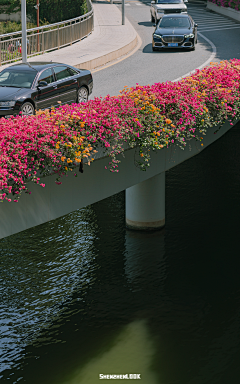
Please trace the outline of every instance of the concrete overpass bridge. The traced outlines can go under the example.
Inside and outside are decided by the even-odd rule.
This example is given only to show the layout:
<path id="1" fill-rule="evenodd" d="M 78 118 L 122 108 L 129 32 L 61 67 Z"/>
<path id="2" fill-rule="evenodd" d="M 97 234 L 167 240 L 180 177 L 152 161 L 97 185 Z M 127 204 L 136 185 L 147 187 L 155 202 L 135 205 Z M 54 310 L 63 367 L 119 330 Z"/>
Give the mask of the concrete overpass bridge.
<path id="1" fill-rule="evenodd" d="M 33 194 L 23 194 L 18 203 L 4 201 L 0 206 L 0 239 L 60 217 L 81 208 L 106 198 L 121 191 L 126 190 L 126 223 L 129 228 L 145 230 L 159 229 L 165 225 L 165 172 L 175 166 L 198 154 L 223 135 L 232 127 L 227 121 L 215 135 L 216 127 L 210 128 L 202 141 L 204 145 L 192 139 L 183 150 L 175 145 L 151 153 L 151 164 L 145 173 L 137 168 L 134 163 L 135 149 L 126 149 L 124 153 L 125 157 L 121 159 L 118 173 L 109 172 L 105 168 L 109 161 L 108 156 L 104 155 L 103 151 L 99 150 L 97 158 L 89 167 L 85 165 L 83 174 L 79 173 L 77 178 L 72 174 L 61 178 L 62 185 L 55 185 L 56 175 L 49 176 L 44 179 L 45 189 L 33 183 L 30 189 Z"/>

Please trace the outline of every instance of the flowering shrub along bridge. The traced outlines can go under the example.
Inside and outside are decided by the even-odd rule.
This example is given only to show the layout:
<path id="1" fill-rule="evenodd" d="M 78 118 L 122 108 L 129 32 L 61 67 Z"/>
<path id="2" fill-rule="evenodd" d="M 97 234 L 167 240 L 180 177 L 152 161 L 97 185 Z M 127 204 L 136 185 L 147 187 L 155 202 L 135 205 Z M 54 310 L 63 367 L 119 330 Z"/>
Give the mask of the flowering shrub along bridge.
<path id="1" fill-rule="evenodd" d="M 240 59 L 211 64 L 211 65 L 176 83 L 157 83 L 151 86 L 141 86 L 137 84 L 135 88 L 125 88 L 118 96 L 97 98 L 84 104 L 65 105 L 50 112 L 41 111 L 35 116 L 26 118 L 18 117 L 0 120 L 0 202 L 0 238 L 48 221 L 105 198 L 127 188 L 127 226 L 135 228 L 157 228 L 164 225 L 164 193 L 165 171 L 196 154 L 223 134 L 240 118 Z"/>

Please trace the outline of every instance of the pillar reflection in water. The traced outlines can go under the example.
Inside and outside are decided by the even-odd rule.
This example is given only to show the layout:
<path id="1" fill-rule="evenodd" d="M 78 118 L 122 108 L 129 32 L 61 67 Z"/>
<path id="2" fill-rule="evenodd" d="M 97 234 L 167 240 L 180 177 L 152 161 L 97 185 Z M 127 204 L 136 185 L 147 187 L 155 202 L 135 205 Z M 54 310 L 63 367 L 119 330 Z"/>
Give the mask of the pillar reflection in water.
<path id="1" fill-rule="evenodd" d="M 165 236 L 165 229 L 161 229 L 153 232 L 143 232 L 132 230 L 126 230 L 125 241 L 125 272 L 131 291 L 142 291 L 151 287 L 157 284 L 158 287 L 162 287 L 165 279 Z"/>

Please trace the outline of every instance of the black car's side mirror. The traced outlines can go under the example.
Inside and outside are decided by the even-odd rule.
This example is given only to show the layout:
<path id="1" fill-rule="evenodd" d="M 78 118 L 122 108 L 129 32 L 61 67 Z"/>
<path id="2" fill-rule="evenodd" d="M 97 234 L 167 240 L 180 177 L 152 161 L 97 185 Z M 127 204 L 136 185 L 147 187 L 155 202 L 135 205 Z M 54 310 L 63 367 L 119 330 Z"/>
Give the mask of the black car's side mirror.
<path id="1" fill-rule="evenodd" d="M 40 81 L 37 86 L 37 89 L 41 88 L 39 87 L 44 87 L 48 85 L 49 84 L 45 81 Z"/>

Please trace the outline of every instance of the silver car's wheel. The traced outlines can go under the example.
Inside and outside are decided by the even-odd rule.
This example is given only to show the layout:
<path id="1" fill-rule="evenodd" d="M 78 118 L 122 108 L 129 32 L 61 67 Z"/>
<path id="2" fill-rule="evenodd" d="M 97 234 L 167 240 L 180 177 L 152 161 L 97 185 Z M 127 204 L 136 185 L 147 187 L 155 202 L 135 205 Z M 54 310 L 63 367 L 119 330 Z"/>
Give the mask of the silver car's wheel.
<path id="1" fill-rule="evenodd" d="M 22 115 L 27 116 L 34 115 L 35 111 L 34 106 L 29 102 L 27 102 L 23 104 L 21 108 Z"/>
<path id="2" fill-rule="evenodd" d="M 89 101 L 88 100 L 88 91 L 85 87 L 81 87 L 78 91 L 78 103 L 85 102 Z"/>

